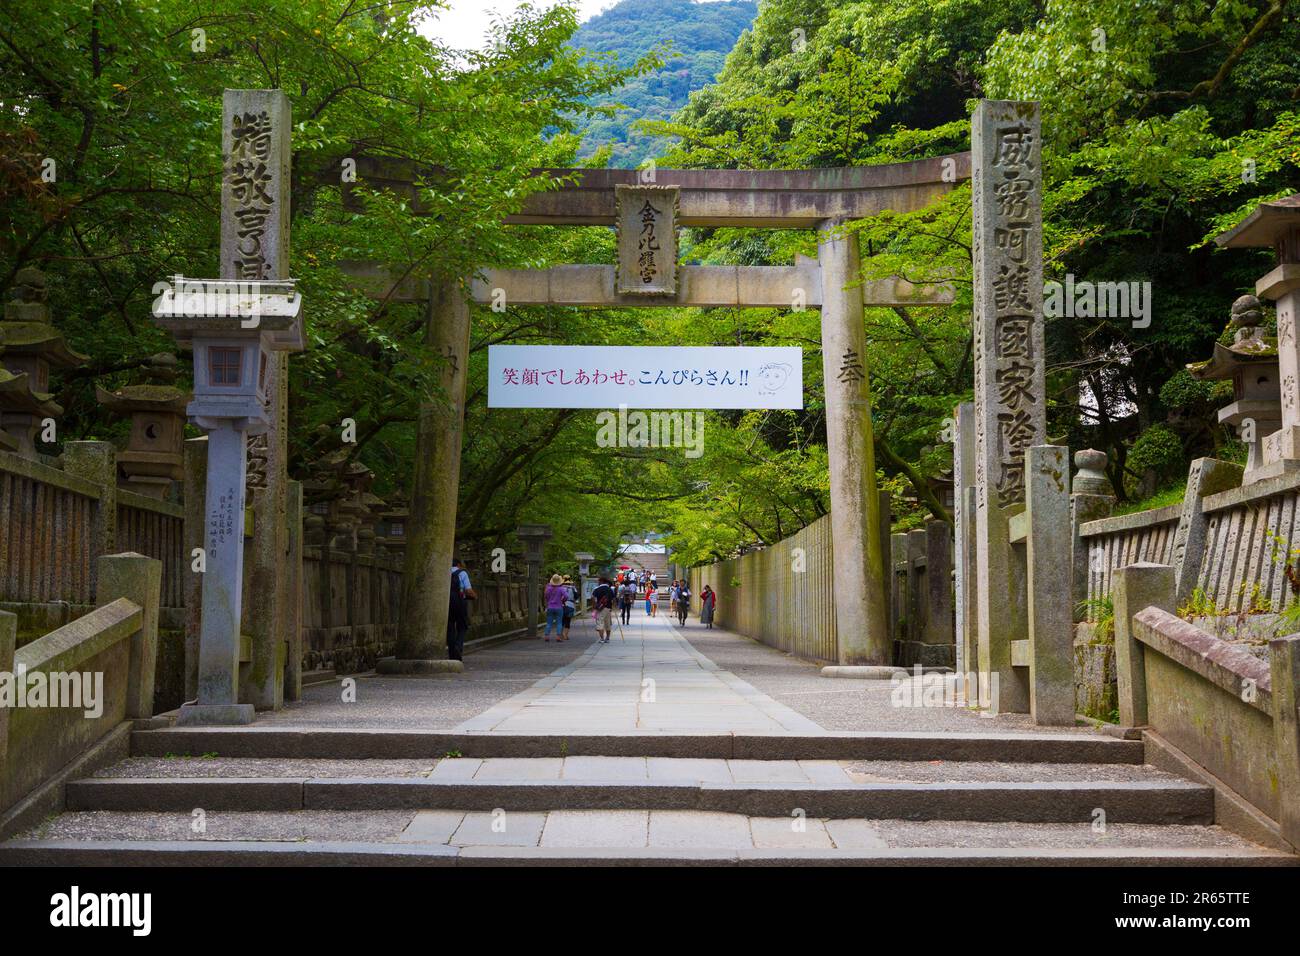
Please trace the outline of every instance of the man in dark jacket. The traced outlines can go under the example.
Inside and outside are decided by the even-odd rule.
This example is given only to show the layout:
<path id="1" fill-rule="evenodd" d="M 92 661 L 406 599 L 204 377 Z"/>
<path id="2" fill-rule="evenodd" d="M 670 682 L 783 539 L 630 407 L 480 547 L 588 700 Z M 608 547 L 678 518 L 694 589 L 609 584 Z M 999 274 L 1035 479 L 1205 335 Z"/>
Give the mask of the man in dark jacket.
<path id="1" fill-rule="evenodd" d="M 472 588 L 469 576 L 462 566 L 459 558 L 453 558 L 451 571 L 450 600 L 447 629 L 448 658 L 452 660 L 463 660 L 464 640 L 469 627 L 468 602 L 477 598 Z"/>

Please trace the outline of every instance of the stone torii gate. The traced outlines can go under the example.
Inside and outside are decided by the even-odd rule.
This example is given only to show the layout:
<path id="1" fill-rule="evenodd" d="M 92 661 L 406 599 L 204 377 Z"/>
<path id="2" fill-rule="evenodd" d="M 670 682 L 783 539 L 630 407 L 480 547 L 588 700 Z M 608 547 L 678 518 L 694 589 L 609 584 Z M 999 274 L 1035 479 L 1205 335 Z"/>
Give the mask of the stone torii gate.
<path id="1" fill-rule="evenodd" d="M 475 302 L 600 307 L 803 307 L 820 309 L 832 505 L 831 514 L 839 663 L 847 665 L 889 665 L 891 661 L 879 501 L 876 480 L 863 306 L 950 304 L 951 289 L 915 288 L 898 278 L 857 284 L 860 267 L 857 237 L 842 226 L 887 210 L 915 212 L 971 176 L 969 152 L 883 166 L 809 170 L 655 170 L 649 185 L 638 170 L 544 170 L 562 185 L 533 195 L 507 223 L 573 226 L 631 226 L 633 222 L 621 199 L 653 191 L 671 213 L 664 239 L 671 242 L 672 277 L 655 282 L 649 295 L 625 278 L 637 265 L 620 257 L 620 266 L 576 265 L 540 270 L 486 269 L 468 285 L 458 281 L 390 283 L 383 271 L 362 263 L 343 267 L 390 301 L 428 301 L 427 344 L 449 358 L 442 383 L 453 404 L 451 422 L 422 414 L 417 446 L 417 475 L 412 507 L 413 523 L 426 523 L 421 547 L 408 547 L 403 621 L 396 658 L 381 663 L 388 672 L 425 673 L 458 668 L 444 660 L 450 561 L 453 555 L 469 332 L 468 290 Z M 785 267 L 676 267 L 675 229 L 680 226 L 815 229 L 819 232 L 819 256 Z M 418 212 L 421 204 L 409 163 L 364 157 L 358 161 L 358 178 L 371 188 L 386 188 L 404 194 Z"/>

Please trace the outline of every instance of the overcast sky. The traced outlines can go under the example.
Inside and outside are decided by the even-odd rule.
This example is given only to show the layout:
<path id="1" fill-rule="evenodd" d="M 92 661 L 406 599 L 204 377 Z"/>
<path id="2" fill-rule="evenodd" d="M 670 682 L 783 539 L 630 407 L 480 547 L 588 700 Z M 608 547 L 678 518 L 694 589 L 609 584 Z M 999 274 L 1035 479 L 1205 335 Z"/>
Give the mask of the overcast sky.
<path id="1" fill-rule="evenodd" d="M 492 13 L 507 14 L 518 8 L 525 0 L 450 0 L 450 10 L 440 10 L 435 13 L 436 20 L 427 24 L 421 32 L 441 40 L 450 46 L 463 49 L 481 49 L 485 47 L 485 38 L 490 25 Z M 601 11 L 615 4 L 618 0 L 577 0 L 580 21 L 585 21 Z M 534 7 L 547 8 L 557 5 L 558 0 L 532 0 Z"/>

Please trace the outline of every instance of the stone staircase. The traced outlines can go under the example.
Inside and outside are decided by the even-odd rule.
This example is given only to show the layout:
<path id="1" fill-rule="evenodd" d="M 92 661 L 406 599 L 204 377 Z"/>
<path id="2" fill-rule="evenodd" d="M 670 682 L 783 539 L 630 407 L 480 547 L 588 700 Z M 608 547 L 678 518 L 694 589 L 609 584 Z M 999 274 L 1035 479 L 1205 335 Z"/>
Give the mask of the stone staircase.
<path id="1" fill-rule="evenodd" d="M 1095 734 L 928 734 L 922 733 L 533 735 L 258 727 L 136 730 L 130 758 L 67 785 L 67 812 L 0 846 L 0 865 L 307 865 L 640 864 L 1069 865 L 1296 865 L 1297 856 L 1260 846 L 1215 826 L 1213 790 L 1143 765 L 1143 744 Z"/>

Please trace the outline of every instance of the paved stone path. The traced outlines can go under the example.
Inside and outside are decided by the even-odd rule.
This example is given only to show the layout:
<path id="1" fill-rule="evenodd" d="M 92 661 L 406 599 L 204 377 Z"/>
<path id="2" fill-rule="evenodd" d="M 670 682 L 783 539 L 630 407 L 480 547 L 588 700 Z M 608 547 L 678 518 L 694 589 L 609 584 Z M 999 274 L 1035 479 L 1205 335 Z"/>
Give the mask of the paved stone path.
<path id="1" fill-rule="evenodd" d="M 815 722 L 767 696 L 694 649 L 671 625 L 667 617 L 650 618 L 634 613 L 631 624 L 616 628 L 611 644 L 593 644 L 576 660 L 560 668 L 532 686 L 454 728 L 459 732 L 542 733 L 586 732 L 695 733 L 719 732 L 794 733 L 814 734 L 824 732 Z"/>

